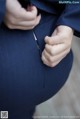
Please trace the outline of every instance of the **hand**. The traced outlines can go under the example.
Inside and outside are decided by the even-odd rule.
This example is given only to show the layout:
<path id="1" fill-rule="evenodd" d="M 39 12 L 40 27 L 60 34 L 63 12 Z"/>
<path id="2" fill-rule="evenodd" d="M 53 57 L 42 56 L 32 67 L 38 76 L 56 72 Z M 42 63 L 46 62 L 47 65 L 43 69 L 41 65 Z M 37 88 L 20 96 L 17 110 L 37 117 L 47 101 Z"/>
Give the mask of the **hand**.
<path id="1" fill-rule="evenodd" d="M 41 17 L 41 15 L 37 16 L 37 12 L 38 12 L 36 7 L 34 6 L 28 6 L 27 9 L 22 8 L 22 7 L 18 1 L 19 0 L 6 0 L 6 12 L 4 20 L 4 22 L 8 28 L 13 29 L 14 29 L 29 30 L 34 28 L 35 26 L 39 24 Z"/>
<path id="2" fill-rule="evenodd" d="M 57 65 L 66 55 L 70 52 L 71 46 L 73 35 L 73 31 L 70 27 L 62 25 L 61 25 L 57 27 L 54 31 L 51 37 L 47 36 L 45 37 L 45 41 L 46 45 L 45 43 L 45 48 L 43 52 L 42 53 L 42 59 L 43 63 L 50 67 L 53 67 Z"/>

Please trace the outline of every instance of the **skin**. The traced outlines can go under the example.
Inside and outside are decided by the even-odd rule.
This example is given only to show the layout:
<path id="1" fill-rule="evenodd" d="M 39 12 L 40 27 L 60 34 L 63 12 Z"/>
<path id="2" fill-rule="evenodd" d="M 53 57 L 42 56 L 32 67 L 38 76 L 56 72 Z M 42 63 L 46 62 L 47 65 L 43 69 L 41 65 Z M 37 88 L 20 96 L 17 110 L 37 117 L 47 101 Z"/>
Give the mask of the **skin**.
<path id="1" fill-rule="evenodd" d="M 73 32 L 72 28 L 69 27 L 64 25 L 60 25 L 59 27 L 58 25 L 52 34 L 52 36 L 46 36 L 44 40 L 45 40 L 45 47 L 42 53 L 42 57 L 41 58 L 44 64 L 50 67 L 54 67 L 58 64 L 59 64 L 62 59 L 70 52 L 73 36 Z M 4 18 L 4 22 L 9 29 L 15 29 L 26 30 L 30 30 L 32 29 L 40 23 L 41 15 L 39 15 L 37 16 L 38 11 L 36 7 L 34 6 L 29 6 L 25 9 L 21 7 L 21 6 L 17 0 L 6 0 L 6 13 Z"/>
<path id="2" fill-rule="evenodd" d="M 43 63 L 50 67 L 55 67 L 58 63 L 59 65 L 60 61 L 70 52 L 73 36 L 73 31 L 70 27 L 62 25 L 58 26 L 57 27 L 54 31 L 51 37 L 47 36 L 45 38 L 45 48 L 42 54 L 42 59 Z"/>
<path id="3" fill-rule="evenodd" d="M 6 12 L 4 20 L 4 22 L 8 28 L 13 29 L 28 30 L 30 30 L 34 28 L 35 26 L 39 24 L 41 17 L 41 15 L 37 16 L 37 12 L 38 12 L 36 7 L 34 6 L 28 6 L 26 9 L 22 8 L 22 7 L 18 1 L 19 0 L 6 0 Z"/>

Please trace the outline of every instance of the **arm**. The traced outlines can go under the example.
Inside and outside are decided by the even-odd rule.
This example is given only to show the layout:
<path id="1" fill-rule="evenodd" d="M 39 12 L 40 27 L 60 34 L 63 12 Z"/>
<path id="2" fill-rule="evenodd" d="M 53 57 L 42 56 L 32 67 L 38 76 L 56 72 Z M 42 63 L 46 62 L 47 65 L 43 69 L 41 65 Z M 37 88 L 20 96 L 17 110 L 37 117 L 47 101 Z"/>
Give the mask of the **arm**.
<path id="1" fill-rule="evenodd" d="M 3 20 L 5 12 L 5 7 L 6 9 L 5 4 L 6 6 L 6 0 L 0 0 L 0 25 Z"/>
<path id="2" fill-rule="evenodd" d="M 65 7 L 64 11 L 63 12 L 60 16 L 57 22 L 57 26 L 62 25 L 68 26 L 72 28 L 74 31 L 74 35 L 78 36 L 79 38 L 80 36 L 80 4 L 67 4 Z"/>

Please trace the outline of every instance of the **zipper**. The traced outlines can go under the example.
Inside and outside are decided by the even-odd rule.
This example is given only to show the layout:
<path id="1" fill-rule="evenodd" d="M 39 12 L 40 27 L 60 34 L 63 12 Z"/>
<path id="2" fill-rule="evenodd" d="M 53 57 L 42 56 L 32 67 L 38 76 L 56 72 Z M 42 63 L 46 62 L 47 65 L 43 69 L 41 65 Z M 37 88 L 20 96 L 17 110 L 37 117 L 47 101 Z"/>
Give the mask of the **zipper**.
<path id="1" fill-rule="evenodd" d="M 40 57 L 41 55 L 41 50 L 39 44 L 38 39 L 34 31 L 33 30 L 33 35 L 37 48 L 39 51 Z"/>
<path id="2" fill-rule="evenodd" d="M 33 32 L 33 36 L 36 43 L 37 48 L 39 51 L 40 57 L 40 59 L 42 54 L 41 50 L 38 40 L 38 39 L 34 31 Z M 43 88 L 45 88 L 45 70 L 43 66 L 44 71 L 44 75 L 43 84 Z"/>

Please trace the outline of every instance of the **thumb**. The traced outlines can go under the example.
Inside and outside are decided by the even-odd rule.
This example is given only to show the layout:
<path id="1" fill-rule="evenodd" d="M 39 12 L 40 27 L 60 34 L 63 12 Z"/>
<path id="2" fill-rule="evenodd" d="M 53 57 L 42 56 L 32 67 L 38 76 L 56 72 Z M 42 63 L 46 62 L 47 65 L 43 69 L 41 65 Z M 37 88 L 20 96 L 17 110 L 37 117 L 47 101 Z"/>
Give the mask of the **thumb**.
<path id="1" fill-rule="evenodd" d="M 54 35 L 50 37 L 48 36 L 45 37 L 45 43 L 51 45 L 56 45 L 61 43 L 61 39 L 60 39 L 59 35 Z"/>
<path id="2" fill-rule="evenodd" d="M 34 14 L 35 14 L 36 17 L 38 13 L 37 7 L 36 9 L 36 6 L 32 5 L 28 5 L 27 7 L 27 11 L 32 12 Z"/>
<path id="3" fill-rule="evenodd" d="M 45 41 L 47 44 L 52 45 L 59 44 L 60 43 L 60 39 L 59 35 L 58 31 L 59 32 L 57 28 L 56 28 L 52 34 L 51 36 L 47 36 L 45 37 Z"/>
<path id="4" fill-rule="evenodd" d="M 51 36 L 54 36 L 58 34 L 58 32 L 57 27 L 52 34 Z"/>

